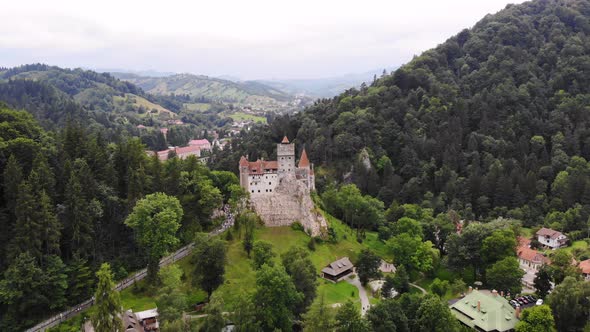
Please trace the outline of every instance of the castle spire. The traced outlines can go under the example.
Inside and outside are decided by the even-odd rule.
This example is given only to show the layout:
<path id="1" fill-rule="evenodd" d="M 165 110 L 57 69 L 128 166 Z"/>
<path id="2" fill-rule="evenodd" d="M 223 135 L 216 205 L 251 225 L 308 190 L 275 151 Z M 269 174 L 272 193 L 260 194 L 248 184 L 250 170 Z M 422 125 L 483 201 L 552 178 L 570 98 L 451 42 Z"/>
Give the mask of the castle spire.
<path id="1" fill-rule="evenodd" d="M 242 156 L 239 163 L 240 166 L 249 166 L 249 163 L 245 156 Z"/>
<path id="2" fill-rule="evenodd" d="M 286 135 L 285 135 L 281 143 L 282 144 L 288 144 L 290 143 L 289 140 Z"/>
<path id="3" fill-rule="evenodd" d="M 307 156 L 305 148 L 304 148 L 302 152 L 300 160 L 298 166 L 300 168 L 309 168 L 310 164 L 309 160 Z"/>

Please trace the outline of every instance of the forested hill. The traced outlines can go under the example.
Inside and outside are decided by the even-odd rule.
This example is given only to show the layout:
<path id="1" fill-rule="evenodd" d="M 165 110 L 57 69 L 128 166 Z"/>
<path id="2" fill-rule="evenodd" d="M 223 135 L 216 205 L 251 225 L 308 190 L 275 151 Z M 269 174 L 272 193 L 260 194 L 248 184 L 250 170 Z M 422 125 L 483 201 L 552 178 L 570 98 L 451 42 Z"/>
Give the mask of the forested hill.
<path id="1" fill-rule="evenodd" d="M 585 227 L 590 207 L 590 1 L 573 0 L 569 1 L 535 1 L 509 6 L 496 14 L 486 16 L 471 29 L 465 29 L 435 48 L 425 52 L 394 72 L 359 90 L 352 89 L 331 100 L 322 100 L 297 116 L 276 121 L 271 128 L 252 133 L 244 147 L 233 155 L 220 156 L 218 162 L 236 163 L 240 153 L 255 155 L 255 150 L 262 147 L 267 155 L 272 155 L 273 143 L 286 132 L 300 147 L 305 145 L 311 160 L 322 167 L 316 174 L 320 191 L 329 180 L 352 180 L 364 192 L 378 197 L 388 205 L 394 200 L 400 202 L 423 203 L 439 212 L 452 207 L 465 218 L 509 216 L 523 220 L 525 225 L 556 222 L 553 226 L 568 231 Z M 358 160 L 369 157 L 370 167 Z"/>
<path id="2" fill-rule="evenodd" d="M 176 117 L 176 113 L 182 106 L 182 102 L 171 98 L 154 96 L 147 94 L 131 83 L 119 80 L 108 74 L 103 74 L 80 69 L 66 69 L 40 64 L 33 64 L 7 69 L 0 68 L 0 100 L 12 107 L 25 109 L 34 115 L 40 121 L 50 127 L 54 125 L 62 126 L 67 119 L 76 119 L 88 125 L 96 125 L 108 128 L 120 127 L 129 124 L 131 128 L 144 121 L 146 117 L 162 120 Z"/>
<path id="3" fill-rule="evenodd" d="M 235 82 L 223 79 L 210 77 L 202 75 L 184 74 L 180 74 L 162 77 L 147 77 L 126 73 L 111 73 L 116 77 L 133 83 L 150 93 L 160 95 L 168 95 L 173 94 L 188 95 L 195 98 L 202 98 L 219 102 L 236 104 L 240 106 L 245 106 L 258 109 L 279 110 L 284 110 L 289 108 L 289 106 L 297 106 L 310 100 L 300 100 L 293 96 L 280 90 L 260 82 L 252 81 Z"/>

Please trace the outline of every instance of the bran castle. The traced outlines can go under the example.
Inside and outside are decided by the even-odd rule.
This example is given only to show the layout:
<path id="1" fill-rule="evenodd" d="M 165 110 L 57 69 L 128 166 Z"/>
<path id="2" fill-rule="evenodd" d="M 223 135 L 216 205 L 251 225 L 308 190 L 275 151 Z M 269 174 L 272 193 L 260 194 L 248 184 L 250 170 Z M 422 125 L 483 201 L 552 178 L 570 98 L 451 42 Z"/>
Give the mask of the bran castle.
<path id="1" fill-rule="evenodd" d="M 250 163 L 246 157 L 242 156 L 239 163 L 240 177 L 240 184 L 250 195 L 250 204 L 267 227 L 288 226 L 296 222 L 301 224 L 308 235 L 326 238 L 328 225 L 320 210 L 316 208 L 309 192 L 315 191 L 315 182 L 314 169 L 308 158 L 305 150 L 302 151 L 297 168 L 295 164 L 295 145 L 289 142 L 288 138 L 284 137 L 281 143 L 277 144 L 277 161 L 258 160 Z"/>
<path id="2" fill-rule="evenodd" d="M 289 178 L 294 178 L 305 186 L 310 191 L 315 190 L 315 180 L 313 166 L 309 161 L 305 149 L 303 149 L 297 168 L 295 165 L 295 145 L 289 141 L 285 135 L 281 143 L 277 144 L 277 161 L 272 161 L 258 160 L 253 162 L 249 162 L 246 157 L 242 156 L 239 163 L 240 181 L 240 185 L 253 196 L 261 194 L 273 194 L 277 186 Z"/>

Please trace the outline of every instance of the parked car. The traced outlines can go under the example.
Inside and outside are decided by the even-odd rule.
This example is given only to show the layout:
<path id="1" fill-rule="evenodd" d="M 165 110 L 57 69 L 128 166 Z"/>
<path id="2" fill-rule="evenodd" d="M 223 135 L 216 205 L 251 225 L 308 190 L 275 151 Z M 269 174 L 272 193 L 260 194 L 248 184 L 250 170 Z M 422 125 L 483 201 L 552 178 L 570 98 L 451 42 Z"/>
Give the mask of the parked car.
<path id="1" fill-rule="evenodd" d="M 517 297 L 517 302 L 521 305 L 527 304 L 529 302 L 525 302 L 525 299 L 521 297 L 519 297 L 518 299 Z"/>
<path id="2" fill-rule="evenodd" d="M 530 302 L 528 303 L 532 303 L 536 301 L 536 298 L 534 296 L 528 295 L 524 297 Z"/>
<path id="3" fill-rule="evenodd" d="M 536 305 L 543 305 L 543 299 L 539 299 L 536 301 Z"/>

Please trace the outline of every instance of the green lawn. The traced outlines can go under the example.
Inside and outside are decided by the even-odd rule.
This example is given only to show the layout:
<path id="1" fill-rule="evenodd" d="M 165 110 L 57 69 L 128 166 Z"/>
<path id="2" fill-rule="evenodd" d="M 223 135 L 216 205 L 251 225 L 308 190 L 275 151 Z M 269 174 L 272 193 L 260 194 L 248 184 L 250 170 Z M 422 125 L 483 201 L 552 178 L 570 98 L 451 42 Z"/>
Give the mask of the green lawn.
<path id="1" fill-rule="evenodd" d="M 523 227 L 521 227 L 521 236 L 528 238 L 530 238 L 532 236 L 532 232 L 531 228 Z"/>
<path id="2" fill-rule="evenodd" d="M 133 286 L 120 292 L 120 294 L 122 305 L 125 310 L 130 309 L 135 312 L 140 311 L 151 309 L 156 307 L 155 299 L 154 296 L 149 295 L 145 292 L 136 294 L 133 293 Z M 141 283 L 145 283 L 142 280 Z"/>
<path id="3" fill-rule="evenodd" d="M 213 295 L 221 297 L 226 305 L 232 306 L 240 296 L 253 292 L 255 285 L 255 272 L 251 266 L 251 262 L 242 247 L 241 241 L 236 234 L 234 241 L 228 242 L 228 263 L 226 267 L 226 281 Z M 335 231 L 338 239 L 338 243 L 316 242 L 315 251 L 310 251 L 310 257 L 319 274 L 320 270 L 327 264 L 345 255 L 354 261 L 362 249 L 367 247 L 369 243 L 376 248 L 384 250 L 377 242 L 376 233 L 368 233 L 372 238 L 370 242 L 357 243 L 355 233 L 351 231 L 349 227 L 333 217 L 326 215 L 330 225 Z M 301 231 L 296 231 L 289 227 L 264 227 L 256 230 L 255 235 L 255 241 L 262 240 L 271 243 L 274 251 L 277 255 L 276 260 L 280 260 L 280 255 L 284 253 L 293 247 L 307 248 L 310 237 Z M 358 290 L 353 286 L 345 282 L 333 283 L 318 278 L 318 300 L 320 295 L 324 294 L 325 302 L 329 305 L 337 303 L 342 303 L 350 299 L 360 302 L 358 298 Z M 355 296 L 351 297 L 351 292 L 355 292 Z"/>
<path id="4" fill-rule="evenodd" d="M 266 118 L 262 116 L 258 116 L 241 112 L 238 112 L 233 114 L 229 115 L 234 121 L 245 121 L 249 120 L 260 123 L 267 123 Z"/>
<path id="5" fill-rule="evenodd" d="M 569 251 L 571 252 L 576 249 L 587 250 L 589 246 L 588 247 L 588 243 L 584 240 L 577 240 L 579 241 L 574 241 L 571 245 L 567 247 L 562 249 L 563 250 Z"/>
<path id="6" fill-rule="evenodd" d="M 189 111 L 202 112 L 209 110 L 211 107 L 211 105 L 207 103 L 185 103 L 184 106 L 185 109 Z"/>
<path id="7" fill-rule="evenodd" d="M 310 257 L 319 275 L 321 269 L 327 264 L 339 258 L 347 256 L 354 262 L 361 250 L 368 247 L 380 255 L 385 255 L 385 245 L 378 240 L 376 232 L 367 232 L 366 240 L 360 243 L 356 240 L 356 232 L 352 231 L 349 227 L 333 217 L 326 215 L 329 224 L 335 231 L 338 243 L 316 242 L 315 251 L 310 251 Z M 253 292 L 255 288 L 255 272 L 251 265 L 251 260 L 247 257 L 238 234 L 234 231 L 234 240 L 227 242 L 227 261 L 225 277 L 225 282 L 213 293 L 213 297 L 220 297 L 226 306 L 226 310 L 230 311 L 240 297 Z M 278 263 L 281 255 L 293 247 L 307 248 L 310 237 L 303 232 L 294 230 L 290 227 L 261 227 L 255 231 L 255 241 L 263 240 L 271 243 Z M 357 288 L 345 282 L 332 283 L 318 277 L 318 287 L 316 301 L 323 295 L 326 304 L 331 305 L 351 300 L 360 308 L 360 302 Z M 154 290 L 144 289 L 145 281 L 138 282 L 139 291 L 135 290 L 133 286 L 120 292 L 123 308 L 139 311 L 156 307 Z M 189 298 L 189 306 L 206 298 L 206 293 L 194 285 L 191 277 L 193 267 L 189 256 L 175 263 L 184 271 L 182 288 Z M 372 298 L 369 291 L 369 298 L 372 303 L 377 303 L 379 299 Z"/>
<path id="8" fill-rule="evenodd" d="M 352 301 L 360 307 L 360 300 L 358 294 L 358 289 L 354 286 L 346 282 L 333 283 L 322 279 L 319 282 L 319 286 L 317 290 L 317 300 L 323 295 L 326 304 L 331 305 L 337 303 L 344 303 L 348 301 Z"/>

